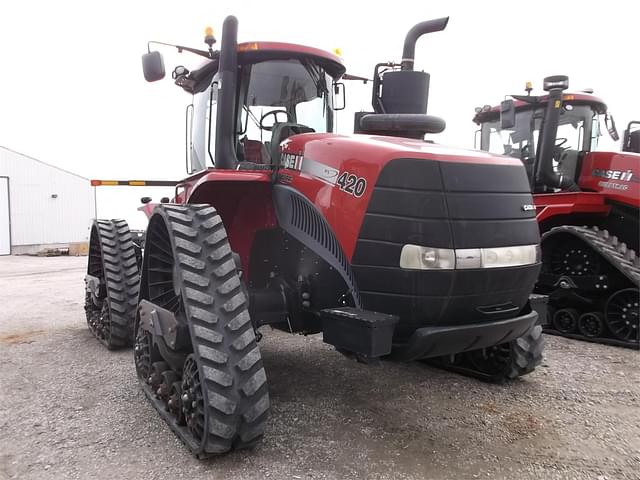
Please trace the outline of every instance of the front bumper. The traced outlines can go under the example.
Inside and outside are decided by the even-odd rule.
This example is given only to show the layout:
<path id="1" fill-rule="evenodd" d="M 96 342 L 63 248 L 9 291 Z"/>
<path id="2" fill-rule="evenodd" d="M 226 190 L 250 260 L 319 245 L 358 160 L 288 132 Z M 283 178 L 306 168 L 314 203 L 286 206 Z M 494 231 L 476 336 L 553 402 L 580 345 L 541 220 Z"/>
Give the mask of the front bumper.
<path id="1" fill-rule="evenodd" d="M 543 296 L 537 295 L 531 297 L 529 302 L 521 314 L 517 317 L 495 321 L 470 324 L 443 326 L 430 326 L 417 329 L 405 344 L 394 345 L 393 355 L 399 359 L 406 361 L 431 358 L 484 348 L 511 341 L 526 334 L 529 329 L 535 325 L 538 319 L 538 310 L 543 311 L 547 298 Z"/>

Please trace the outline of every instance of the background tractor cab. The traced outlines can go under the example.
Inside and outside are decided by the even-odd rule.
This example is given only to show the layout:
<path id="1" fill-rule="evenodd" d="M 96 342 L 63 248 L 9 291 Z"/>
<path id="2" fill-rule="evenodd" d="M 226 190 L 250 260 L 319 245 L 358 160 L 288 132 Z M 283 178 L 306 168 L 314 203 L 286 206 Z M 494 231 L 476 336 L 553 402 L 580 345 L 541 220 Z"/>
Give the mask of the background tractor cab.
<path id="1" fill-rule="evenodd" d="M 531 84 L 527 83 L 527 95 L 512 95 L 498 106 L 477 108 L 474 122 L 480 125 L 480 149 L 521 159 L 526 167 L 534 192 L 553 191 L 558 188 L 575 190 L 580 173 L 580 167 L 587 153 L 595 151 L 604 128 L 615 142 L 619 140 L 614 120 L 607 110 L 606 104 L 590 90 L 568 93 L 563 92 L 568 88 L 568 77 L 557 76 L 545 79 L 544 89 L 548 94 L 539 96 L 531 95 Z M 558 101 L 561 107 L 555 108 Z"/>
<path id="2" fill-rule="evenodd" d="M 536 291 L 550 296 L 549 332 L 636 348 L 640 347 L 640 312 L 638 308 L 640 296 L 640 260 L 636 254 L 639 248 L 640 176 L 640 122 L 631 122 L 624 133 L 621 152 L 596 151 L 602 130 L 606 129 L 614 141 L 619 140 L 614 121 L 608 113 L 606 104 L 591 91 L 567 93 L 568 79 L 565 75 L 545 78 L 543 89 L 549 93 L 539 96 L 531 95 L 531 85 L 527 84 L 527 95 L 513 95 L 498 106 L 478 108 L 473 120 L 480 126 L 480 149 L 520 159 L 524 163 L 534 195 L 536 216 L 542 235 L 543 266 Z"/>

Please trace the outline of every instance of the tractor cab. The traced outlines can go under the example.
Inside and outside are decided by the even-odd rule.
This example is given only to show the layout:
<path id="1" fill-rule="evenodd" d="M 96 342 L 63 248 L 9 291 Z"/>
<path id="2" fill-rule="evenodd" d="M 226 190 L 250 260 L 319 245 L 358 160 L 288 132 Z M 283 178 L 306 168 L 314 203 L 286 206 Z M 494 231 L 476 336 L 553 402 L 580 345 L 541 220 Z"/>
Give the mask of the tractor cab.
<path id="1" fill-rule="evenodd" d="M 238 169 L 269 169 L 281 162 L 280 143 L 293 135 L 317 132 L 321 133 L 332 132 L 335 124 L 336 96 L 339 104 L 344 91 L 338 80 L 345 72 L 345 67 L 337 55 L 311 47 L 279 42 L 251 42 L 236 44 L 229 41 L 223 44 L 236 50 L 235 55 L 226 55 L 232 58 L 231 73 L 225 81 L 223 75 L 224 53 L 210 48 L 208 52 L 177 46 L 181 50 L 187 50 L 207 57 L 207 61 L 197 69 L 190 71 L 180 65 L 171 73 L 175 83 L 194 97 L 187 109 L 187 170 L 191 174 L 213 166 Z M 151 52 L 142 58 L 146 78 L 152 82 L 164 77 L 164 69 L 159 52 Z M 216 161 L 216 150 L 220 150 L 221 165 Z M 227 94 L 223 100 L 220 92 L 227 86 Z M 222 118 L 224 123 L 216 127 Z"/>
<path id="2" fill-rule="evenodd" d="M 596 150 L 599 138 L 603 135 L 602 131 L 604 127 L 615 141 L 618 136 L 613 119 L 607 112 L 607 107 L 603 100 L 588 91 L 571 93 L 563 92 L 564 88 L 558 88 L 556 94 L 561 101 L 557 112 L 557 129 L 554 135 L 547 116 L 548 105 L 555 106 L 555 101 L 550 94 L 538 96 L 530 95 L 531 88 L 529 83 L 527 89 L 528 95 L 513 95 L 498 106 L 492 107 L 488 105 L 477 108 L 473 121 L 481 127 L 478 131 L 480 138 L 480 149 L 520 159 L 524 164 L 534 191 L 545 191 L 558 185 L 548 186 L 536 178 L 536 173 L 545 162 L 541 155 L 544 137 L 541 133 L 545 130 L 549 132 L 548 145 L 550 165 L 549 175 L 562 176 L 565 180 L 565 186 L 569 185 L 569 180 L 577 182 L 580 172 L 581 163 L 586 153 Z"/>
<path id="3" fill-rule="evenodd" d="M 250 169 L 252 164 L 263 165 L 279 164 L 281 159 L 280 143 L 293 135 L 317 132 L 324 133 L 334 131 L 334 81 L 344 70 L 339 63 L 327 67 L 326 62 L 322 62 L 302 52 L 292 58 L 271 58 L 252 63 L 241 64 L 238 98 L 238 113 L 236 133 L 237 156 L 241 166 Z M 290 53 L 300 46 L 286 45 Z M 268 53 L 262 56 L 268 58 Z"/>

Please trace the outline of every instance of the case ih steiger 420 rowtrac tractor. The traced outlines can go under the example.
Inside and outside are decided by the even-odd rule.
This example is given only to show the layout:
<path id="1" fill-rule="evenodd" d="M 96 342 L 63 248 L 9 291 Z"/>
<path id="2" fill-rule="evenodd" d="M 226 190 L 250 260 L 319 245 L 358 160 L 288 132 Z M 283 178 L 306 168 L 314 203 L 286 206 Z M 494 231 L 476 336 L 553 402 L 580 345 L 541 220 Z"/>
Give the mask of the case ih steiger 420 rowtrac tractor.
<path id="1" fill-rule="evenodd" d="M 363 361 L 389 356 L 402 360 L 431 359 L 441 366 L 496 382 L 530 373 L 542 358 L 542 334 L 529 298 L 540 269 L 539 238 L 526 171 L 519 160 L 481 152 L 450 149 L 423 140 L 425 134 L 443 131 L 444 121 L 426 114 L 429 75 L 413 70 L 415 43 L 420 35 L 445 29 L 447 18 L 418 23 L 406 36 L 402 64 L 378 64 L 374 81 L 374 112 L 357 115 L 356 135 L 333 134 L 335 101 L 343 96 L 345 69 L 339 56 L 313 48 L 274 42 L 237 43 L 237 20 L 231 16 L 224 21 L 220 51 L 212 51 L 213 37 L 208 35 L 209 52 L 178 47 L 207 57 L 203 66 L 190 72 L 179 66 L 172 72 L 175 83 L 194 97 L 188 114 L 191 175 L 176 184 L 175 199 L 151 209 L 141 261 L 124 221 L 96 221 L 92 231 L 87 286 L 87 314 L 92 331 L 111 349 L 133 343 L 136 368 L 143 390 L 160 415 L 198 457 L 252 445 L 263 435 L 269 408 L 267 381 L 261 358 L 258 329 L 266 325 L 290 333 L 323 333 L 324 341 Z M 157 51 L 143 55 L 144 76 L 152 82 L 164 76 L 163 60 Z"/>
<path id="2" fill-rule="evenodd" d="M 640 130 L 634 130 L 634 125 L 640 122 L 631 122 L 625 132 L 621 152 L 595 151 L 603 122 L 615 142 L 619 138 L 604 102 L 590 91 L 564 93 L 568 86 L 567 76 L 545 78 L 546 95 L 532 96 L 528 85 L 528 95 L 514 95 L 499 106 L 476 109 L 475 122 L 480 125 L 481 149 L 520 159 L 526 167 L 534 194 L 536 216 L 540 226 L 543 264 L 536 291 L 549 295 L 549 309 L 544 330 L 564 336 L 635 348 L 639 347 L 640 261 L 637 255 L 639 241 L 640 183 Z"/>

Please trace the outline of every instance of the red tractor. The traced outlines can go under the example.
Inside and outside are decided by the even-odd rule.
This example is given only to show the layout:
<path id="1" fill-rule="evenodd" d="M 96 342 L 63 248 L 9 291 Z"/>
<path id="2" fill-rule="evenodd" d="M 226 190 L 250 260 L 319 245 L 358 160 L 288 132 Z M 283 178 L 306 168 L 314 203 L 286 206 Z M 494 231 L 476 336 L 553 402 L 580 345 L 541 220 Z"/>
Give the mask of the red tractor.
<path id="1" fill-rule="evenodd" d="M 150 215 L 142 256 L 124 222 L 97 221 L 92 231 L 87 283 L 86 310 L 91 330 L 110 348 L 134 344 L 136 369 L 144 392 L 165 421 L 196 455 L 205 456 L 251 445 L 263 435 L 269 408 L 267 381 L 258 344 L 263 326 L 300 334 L 323 333 L 323 339 L 339 351 L 366 362 L 388 356 L 403 360 L 430 359 L 444 367 L 491 381 L 504 381 L 531 372 L 541 359 L 543 343 L 532 291 L 540 269 L 539 236 L 527 174 L 520 160 L 478 152 L 447 148 L 423 140 L 425 134 L 443 131 L 444 121 L 426 114 L 429 74 L 413 70 L 414 47 L 419 36 L 445 29 L 447 18 L 422 22 L 409 31 L 400 64 L 378 64 L 374 81 L 374 112 L 357 115 L 357 135 L 334 134 L 335 113 L 344 99 L 345 66 L 338 56 L 315 48 L 275 42 L 237 43 L 237 19 L 229 16 L 224 23 L 220 51 L 213 51 L 214 37 L 207 34 L 208 51 L 177 47 L 206 57 L 199 69 L 174 68 L 172 79 L 194 99 L 187 110 L 189 178 L 177 182 L 173 203 L 145 204 Z M 149 82 L 164 78 L 164 63 L 158 51 L 143 55 L 144 75 Z"/>
<path id="2" fill-rule="evenodd" d="M 640 180 L 640 130 L 633 127 L 640 122 L 631 122 L 625 132 L 621 152 L 596 151 L 603 123 L 614 141 L 619 140 L 613 119 L 608 113 L 606 104 L 591 91 L 568 93 L 568 77 L 556 76 L 544 80 L 545 95 L 533 96 L 529 84 L 526 95 L 514 95 L 499 106 L 478 108 L 474 120 L 480 127 L 480 149 L 519 159 L 525 165 L 534 195 L 536 218 L 540 226 L 543 264 L 536 291 L 549 296 L 545 330 L 560 335 L 633 348 L 639 348 L 640 260 L 636 254 L 639 244 Z"/>

